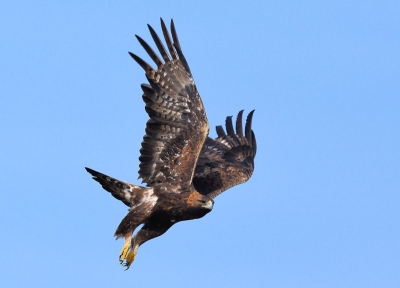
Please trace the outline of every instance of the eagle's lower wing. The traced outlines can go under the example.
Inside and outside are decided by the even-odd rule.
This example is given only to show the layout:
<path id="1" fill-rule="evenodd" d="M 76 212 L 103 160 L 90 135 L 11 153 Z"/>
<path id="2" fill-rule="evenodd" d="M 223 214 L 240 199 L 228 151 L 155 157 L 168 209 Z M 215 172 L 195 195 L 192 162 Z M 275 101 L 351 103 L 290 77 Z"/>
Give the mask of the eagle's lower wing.
<path id="1" fill-rule="evenodd" d="M 202 147 L 209 131 L 209 126 L 204 107 L 188 65 L 182 52 L 175 29 L 173 21 L 171 23 L 172 41 L 164 23 L 161 18 L 161 24 L 164 37 L 169 54 L 154 30 L 148 25 L 152 37 L 163 59 L 163 62 L 144 40 L 137 36 L 136 37 L 157 66 L 157 70 L 153 68 L 143 60 L 131 52 L 130 54 L 145 71 L 150 85 L 146 84 L 141 85 L 143 92 L 143 99 L 145 103 L 145 109 L 150 118 L 146 125 L 146 133 L 142 142 L 140 161 L 139 177 L 150 186 L 162 185 L 170 192 L 179 192 L 180 188 L 191 186 L 195 166 Z"/>
<path id="2" fill-rule="evenodd" d="M 243 136 L 242 121 L 243 110 L 238 113 L 236 124 L 236 133 L 234 130 L 231 117 L 226 117 L 226 134 L 222 126 L 216 126 L 218 136 L 216 139 L 208 138 L 205 143 L 200 154 L 193 179 L 193 183 L 197 191 L 212 198 L 214 198 L 229 188 L 247 181 L 252 175 L 254 168 L 254 160 L 256 153 L 256 142 L 254 133 L 251 128 L 252 118 L 254 110 L 249 113 L 246 121 L 245 130 Z"/>

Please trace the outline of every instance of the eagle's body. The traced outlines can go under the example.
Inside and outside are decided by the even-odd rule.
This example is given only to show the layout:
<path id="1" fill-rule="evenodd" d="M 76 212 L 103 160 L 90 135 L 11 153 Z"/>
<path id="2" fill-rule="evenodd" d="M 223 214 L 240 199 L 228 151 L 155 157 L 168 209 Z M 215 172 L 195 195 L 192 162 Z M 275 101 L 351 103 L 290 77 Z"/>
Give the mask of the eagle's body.
<path id="1" fill-rule="evenodd" d="M 146 72 L 149 84 L 142 84 L 143 96 L 146 111 L 150 118 L 146 125 L 146 133 L 142 141 L 139 176 L 148 186 L 144 187 L 123 182 L 88 168 L 85 168 L 107 191 L 130 207 L 129 213 L 121 222 L 116 231 L 115 236 L 126 238 L 120 256 L 120 260 L 128 269 L 133 261 L 140 245 L 149 240 L 161 235 L 177 222 L 201 218 L 213 209 L 214 198 L 227 189 L 248 180 L 251 176 L 254 169 L 254 159 L 256 151 L 256 142 L 251 126 L 253 111 L 249 113 L 243 134 L 242 121 L 243 110 L 239 112 L 236 123 L 236 133 L 230 116 L 226 118 L 226 134 L 222 126 L 217 126 L 218 137 L 214 139 L 208 137 L 209 126 L 204 107 L 187 63 L 182 53 L 173 22 L 171 21 L 172 40 L 162 19 L 161 25 L 169 54 L 153 29 L 149 26 L 150 32 L 164 61 L 164 63 L 143 39 L 136 37 L 156 64 L 158 69 L 154 69 L 135 54 L 129 53 Z M 134 231 L 140 224 L 144 224 L 137 234 L 131 239 Z"/>

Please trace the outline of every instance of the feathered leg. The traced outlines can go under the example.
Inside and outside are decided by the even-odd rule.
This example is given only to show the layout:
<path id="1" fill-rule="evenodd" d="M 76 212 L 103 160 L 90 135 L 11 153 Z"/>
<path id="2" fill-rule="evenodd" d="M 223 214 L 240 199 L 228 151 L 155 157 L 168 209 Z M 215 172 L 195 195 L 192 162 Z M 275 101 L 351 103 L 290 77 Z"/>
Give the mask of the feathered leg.
<path id="1" fill-rule="evenodd" d="M 123 219 L 115 232 L 115 236 L 118 238 L 124 237 L 124 244 L 120 253 L 119 260 L 122 265 L 131 251 L 132 245 L 132 236 L 134 231 L 145 219 L 146 215 L 142 215 L 140 207 L 136 207 L 136 209 L 130 211 Z"/>

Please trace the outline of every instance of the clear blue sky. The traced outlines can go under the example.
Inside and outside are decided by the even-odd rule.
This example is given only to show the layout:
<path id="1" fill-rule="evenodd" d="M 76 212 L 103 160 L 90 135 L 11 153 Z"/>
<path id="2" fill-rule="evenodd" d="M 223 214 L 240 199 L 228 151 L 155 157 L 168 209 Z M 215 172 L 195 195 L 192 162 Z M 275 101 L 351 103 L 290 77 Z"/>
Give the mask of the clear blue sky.
<path id="1" fill-rule="evenodd" d="M 0 287 L 400 287 L 400 1 L 274 1 L 196 1 L 78 1 L 9 1 L 2 3 L 0 11 L 1 44 L 0 49 L 0 158 L 1 191 L 0 212 Z M 147 117 L 141 97 L 140 83 L 145 81 L 143 70 L 128 56 L 128 50 L 149 59 L 135 38 L 136 33 L 151 43 L 147 22 L 160 32 L 159 18 L 174 19 L 182 47 L 192 71 L 207 111 L 211 126 L 222 124 L 226 116 L 256 108 L 253 124 L 258 143 L 255 173 L 249 182 L 231 189 L 217 198 L 212 212 L 202 219 L 177 224 L 164 235 L 143 245 L 131 269 L 125 272 L 117 261 L 123 240 L 114 241 L 113 233 L 127 211 L 126 206 L 113 198 L 96 183 L 83 168 L 87 166 L 120 179 L 136 183 L 139 151 Z"/>

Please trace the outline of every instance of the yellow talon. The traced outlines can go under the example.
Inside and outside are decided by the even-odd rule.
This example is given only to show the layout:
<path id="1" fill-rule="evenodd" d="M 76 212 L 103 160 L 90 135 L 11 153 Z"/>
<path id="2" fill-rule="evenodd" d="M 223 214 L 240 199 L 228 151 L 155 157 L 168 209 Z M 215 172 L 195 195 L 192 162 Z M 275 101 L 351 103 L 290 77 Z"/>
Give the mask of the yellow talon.
<path id="1" fill-rule="evenodd" d="M 129 251 L 131 247 L 131 237 L 129 234 L 126 238 L 125 236 L 125 241 L 121 251 L 120 253 L 119 260 L 122 265 L 123 262 L 127 257 Z"/>
<path id="2" fill-rule="evenodd" d="M 125 262 L 124 266 L 126 266 L 126 270 L 129 269 L 130 266 L 133 262 L 135 258 L 137 253 L 135 251 L 131 250 L 128 254 L 125 260 Z"/>
<path id="3" fill-rule="evenodd" d="M 133 262 L 137 254 L 137 252 L 139 245 L 135 245 L 135 247 L 129 251 L 129 252 L 125 258 L 125 263 L 121 264 L 126 267 L 126 270 L 128 270 L 130 266 Z"/>
<path id="4" fill-rule="evenodd" d="M 136 256 L 139 245 L 135 245 L 133 248 L 131 245 L 132 237 L 131 239 L 131 234 L 125 236 L 125 241 L 121 251 L 120 254 L 119 258 L 120 264 L 126 267 L 126 271 L 130 266 L 134 260 Z"/>

